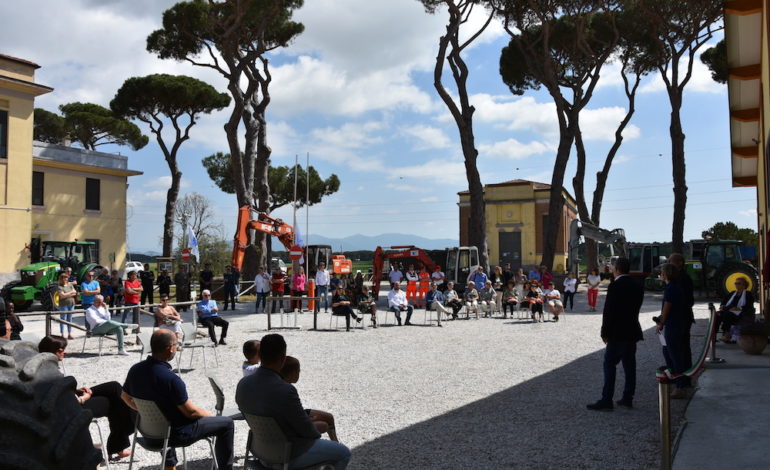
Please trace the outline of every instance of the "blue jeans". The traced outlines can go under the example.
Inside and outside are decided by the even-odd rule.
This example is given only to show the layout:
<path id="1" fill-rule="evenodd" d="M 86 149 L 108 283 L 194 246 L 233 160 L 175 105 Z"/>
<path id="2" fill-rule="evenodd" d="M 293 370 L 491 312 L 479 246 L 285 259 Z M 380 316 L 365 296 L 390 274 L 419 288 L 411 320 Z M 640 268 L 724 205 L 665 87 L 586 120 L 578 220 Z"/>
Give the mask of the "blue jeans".
<path id="1" fill-rule="evenodd" d="M 345 470 L 351 458 L 351 452 L 345 445 L 329 440 L 317 439 L 310 449 L 290 462 L 289 469 L 305 468 L 323 462 L 333 462 L 335 470 Z"/>
<path id="2" fill-rule="evenodd" d="M 60 319 L 72 323 L 72 313 L 60 313 Z M 72 330 L 72 328 L 70 325 L 67 325 L 60 323 L 60 333 L 63 337 L 65 330 L 65 325 L 69 334 Z M 74 308 L 74 304 L 69 306 L 61 306 L 57 309 L 62 312 L 70 311 L 71 312 Z"/>
<path id="3" fill-rule="evenodd" d="M 169 443 L 169 447 L 177 447 L 188 446 L 206 437 L 216 436 L 215 451 L 215 456 L 219 470 L 232 470 L 234 454 L 233 450 L 234 426 L 232 419 L 228 417 L 203 417 L 186 426 L 172 428 Z M 170 448 L 165 457 L 165 466 L 175 466 L 177 462 L 175 449 Z"/>
<path id="4" fill-rule="evenodd" d="M 687 361 L 686 357 L 689 347 L 685 345 L 685 341 L 690 341 L 686 331 L 680 328 L 671 328 L 668 323 L 664 329 L 664 336 L 667 344 L 663 348 L 663 354 L 667 365 L 672 372 L 678 374 L 684 373 L 687 369 Z M 673 383 L 677 388 L 685 388 L 690 386 L 691 382 L 689 377 L 683 376 L 674 380 Z"/>
<path id="5" fill-rule="evenodd" d="M 320 297 L 323 300 L 324 304 L 324 311 L 328 311 L 328 288 L 327 284 L 322 286 L 320 284 L 317 288 L 316 296 Z M 320 311 L 320 299 L 319 302 L 318 308 Z"/>
<path id="6" fill-rule="evenodd" d="M 269 293 L 270 292 L 257 292 L 256 295 L 256 300 L 255 311 L 256 313 L 259 309 L 260 304 L 262 304 L 263 310 L 264 311 L 268 310 L 267 309 L 266 304 L 266 299 Z"/>
<path id="7" fill-rule="evenodd" d="M 617 341 L 609 340 L 606 345 L 604 360 L 604 384 L 602 394 L 602 401 L 611 404 L 613 399 L 616 377 L 616 368 L 618 363 L 621 362 L 623 366 L 625 378 L 625 384 L 622 399 L 626 401 L 632 401 L 635 393 L 636 379 L 636 341 Z"/>
<path id="8" fill-rule="evenodd" d="M 139 314 L 138 303 L 125 303 L 124 306 L 127 307 L 136 307 L 134 308 L 124 308 L 122 312 L 121 323 L 125 323 L 128 312 L 132 310 L 132 319 L 134 324 L 139 324 Z"/>

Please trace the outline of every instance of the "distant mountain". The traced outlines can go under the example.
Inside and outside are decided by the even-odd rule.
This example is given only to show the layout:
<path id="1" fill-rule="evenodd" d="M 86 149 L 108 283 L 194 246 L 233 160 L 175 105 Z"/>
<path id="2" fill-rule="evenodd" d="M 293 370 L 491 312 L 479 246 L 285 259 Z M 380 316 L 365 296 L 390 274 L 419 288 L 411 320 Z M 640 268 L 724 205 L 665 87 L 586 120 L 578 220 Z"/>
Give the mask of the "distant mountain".
<path id="1" fill-rule="evenodd" d="M 325 237 L 321 235 L 311 234 L 309 238 L 309 243 L 323 245 L 331 245 L 335 252 L 340 251 L 374 250 L 378 246 L 389 246 L 412 245 L 425 249 L 441 249 L 458 245 L 458 239 L 431 239 L 413 235 L 394 233 L 389 233 L 372 236 L 368 236 L 357 234 L 342 238 L 333 238 Z M 275 243 L 273 245 L 274 249 L 278 248 Z"/>

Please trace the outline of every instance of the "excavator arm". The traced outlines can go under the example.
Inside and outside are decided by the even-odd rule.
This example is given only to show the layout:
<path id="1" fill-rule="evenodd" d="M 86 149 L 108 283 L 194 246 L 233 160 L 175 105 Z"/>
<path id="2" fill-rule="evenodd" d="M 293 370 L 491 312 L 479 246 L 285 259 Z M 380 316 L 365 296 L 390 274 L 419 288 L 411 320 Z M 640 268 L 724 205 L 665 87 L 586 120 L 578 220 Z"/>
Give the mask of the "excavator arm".
<path id="1" fill-rule="evenodd" d="M 581 236 L 587 239 L 590 239 L 611 245 L 615 253 L 622 257 L 628 257 L 628 246 L 624 231 L 623 229 L 618 228 L 610 231 L 576 219 L 570 224 L 569 257 L 569 271 L 577 273 L 578 267 L 578 248 Z"/>
<path id="2" fill-rule="evenodd" d="M 428 255 L 425 251 L 414 246 L 392 246 L 388 249 L 395 250 L 402 250 L 394 252 L 387 253 L 379 245 L 374 252 L 373 263 L 372 290 L 375 297 L 379 295 L 380 282 L 382 278 L 385 258 L 392 259 L 415 258 L 424 265 L 429 272 L 433 271 L 435 267 L 435 263 Z"/>
<path id="3" fill-rule="evenodd" d="M 257 213 L 257 218 L 252 221 L 251 216 L 252 211 L 251 206 L 245 205 L 239 209 L 236 232 L 234 238 L 231 265 L 239 270 L 241 270 L 246 249 L 249 244 L 249 230 L 254 229 L 271 235 L 277 237 L 288 251 L 294 245 L 295 239 L 293 227 L 280 219 L 272 218 L 267 214 L 260 212 Z"/>

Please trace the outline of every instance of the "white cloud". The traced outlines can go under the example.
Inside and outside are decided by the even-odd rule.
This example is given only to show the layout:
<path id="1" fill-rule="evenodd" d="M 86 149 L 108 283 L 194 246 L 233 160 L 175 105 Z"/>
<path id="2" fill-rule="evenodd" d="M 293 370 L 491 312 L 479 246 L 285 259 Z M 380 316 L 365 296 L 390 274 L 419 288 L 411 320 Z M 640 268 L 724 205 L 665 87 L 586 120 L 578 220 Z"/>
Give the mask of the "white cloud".
<path id="1" fill-rule="evenodd" d="M 723 84 L 715 82 L 711 77 L 711 73 L 707 66 L 700 61 L 700 53 L 694 61 L 692 75 L 691 79 L 684 89 L 688 92 L 718 94 L 725 94 L 728 88 Z M 639 89 L 639 93 L 657 93 L 666 91 L 664 82 L 659 73 L 654 73 Z M 680 61 L 680 76 L 687 72 L 687 56 Z M 703 47 L 702 51 L 709 47 Z M 670 77 L 670 69 L 668 74 Z"/>
<path id="2" fill-rule="evenodd" d="M 340 165 L 344 165 L 355 171 L 382 171 L 386 168 L 380 157 L 375 154 L 368 148 L 383 142 L 383 137 L 378 134 L 387 128 L 386 123 L 372 121 L 361 123 L 347 123 L 337 128 L 331 127 L 314 129 L 310 134 L 309 151 L 313 156 L 317 156 L 323 160 Z"/>
<path id="3" fill-rule="evenodd" d="M 739 214 L 743 216 L 754 218 L 757 216 L 757 210 L 755 209 L 748 209 L 750 210 L 745 210 L 739 211 Z"/>
<path id="4" fill-rule="evenodd" d="M 621 164 L 629 162 L 633 160 L 633 157 L 626 155 L 619 155 L 613 158 L 613 164 Z"/>
<path id="5" fill-rule="evenodd" d="M 437 197 L 435 196 L 432 196 L 428 197 L 422 198 L 421 197 L 420 202 L 425 203 L 429 203 L 438 202 L 441 200 Z"/>
<path id="6" fill-rule="evenodd" d="M 432 189 L 423 185 L 418 185 L 406 183 L 401 183 L 397 184 L 393 183 L 389 183 L 384 186 L 390 190 L 389 193 L 402 193 L 406 194 L 423 193 L 428 193 L 432 191 Z M 397 169 L 396 172 L 400 172 L 401 169 Z"/>
<path id="7" fill-rule="evenodd" d="M 171 176 L 169 175 L 167 176 L 160 176 L 144 182 L 142 185 L 145 188 L 151 188 L 168 189 L 171 185 Z M 180 183 L 180 188 L 185 188 L 189 187 L 189 183 L 183 178 Z M 164 200 L 165 198 L 165 191 L 164 193 Z"/>
<path id="8" fill-rule="evenodd" d="M 625 108 L 619 107 L 605 107 L 594 109 L 586 109 L 581 112 L 580 117 L 580 125 L 583 135 L 583 140 L 595 140 L 613 142 L 615 138 L 615 132 L 619 123 L 623 120 L 627 112 Z M 639 137 L 641 132 L 637 125 L 630 124 L 624 129 L 623 136 L 625 140 L 631 140 Z"/>
<path id="9" fill-rule="evenodd" d="M 416 178 L 424 182 L 430 180 L 435 183 L 440 183 L 452 185 L 459 184 L 467 184 L 466 172 L 464 163 L 460 161 L 449 161 L 441 159 L 433 159 L 419 165 L 409 166 L 404 166 L 390 172 L 392 177 Z"/>
<path id="10" fill-rule="evenodd" d="M 489 157 L 496 157 L 516 160 L 520 159 L 524 159 L 533 155 L 537 155 L 550 152 L 555 152 L 556 146 L 553 144 L 535 141 L 524 144 L 513 138 L 491 144 L 483 144 L 479 146 L 479 152 L 480 156 Z"/>
<path id="11" fill-rule="evenodd" d="M 443 149 L 451 146 L 451 140 L 441 129 L 430 126 L 420 124 L 401 128 L 401 132 L 406 135 L 413 137 L 418 141 L 414 148 L 416 150 Z"/>

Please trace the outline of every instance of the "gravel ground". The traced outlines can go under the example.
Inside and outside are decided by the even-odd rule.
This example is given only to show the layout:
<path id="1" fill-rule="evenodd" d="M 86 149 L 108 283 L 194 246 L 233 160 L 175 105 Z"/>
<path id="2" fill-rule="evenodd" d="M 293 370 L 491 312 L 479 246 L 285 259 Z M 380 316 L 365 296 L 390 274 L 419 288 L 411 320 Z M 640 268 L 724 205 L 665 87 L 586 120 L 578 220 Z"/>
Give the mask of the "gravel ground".
<path id="1" fill-rule="evenodd" d="M 329 330 L 329 314 L 319 314 L 319 331 L 312 331 L 312 314 L 299 315 L 302 330 L 277 330 L 286 338 L 289 354 L 302 360 L 302 374 L 298 387 L 304 406 L 333 412 L 337 422 L 338 436 L 354 453 L 349 469 L 453 469 L 457 468 L 578 469 L 649 469 L 659 465 L 657 386 L 653 370 L 664 362 L 651 318 L 659 312 L 661 295 L 648 292 L 641 316 L 645 339 L 638 347 L 637 393 L 634 410 L 616 409 L 613 413 L 587 412 L 585 405 L 598 399 L 601 394 L 603 345 L 599 337 L 601 313 L 585 313 L 585 295 L 578 294 L 574 312 L 567 312 L 559 322 L 532 323 L 528 320 L 494 318 L 448 321 L 441 328 L 423 325 L 423 310 L 415 310 L 414 326 L 389 326 L 346 333 L 342 321 L 339 329 Z M 228 407 L 234 407 L 234 390 L 241 376 L 242 342 L 266 334 L 266 316 L 250 314 L 253 304 L 239 304 L 239 313 L 223 312 L 231 323 L 227 346 L 219 347 L 220 364 L 217 368 L 209 355 L 209 371 L 217 374 L 224 384 Z M 130 357 L 113 356 L 114 345 L 108 346 L 108 354 L 96 359 L 96 340 L 90 340 L 85 354 L 80 355 L 81 340 L 75 340 L 69 348 L 65 371 L 87 386 L 110 380 L 122 381 L 138 354 L 138 348 L 129 346 Z M 183 377 L 193 402 L 212 411 L 215 402 L 198 352 L 190 371 L 188 352 L 183 353 Z M 701 351 L 708 312 L 705 303 L 696 305 L 697 323 L 693 331 L 693 351 Z M 208 468 L 208 446 L 201 442 L 189 448 L 190 469 Z M 236 468 L 240 468 L 245 448 L 247 425 L 236 421 Z M 137 450 L 137 468 L 157 468 L 159 455 Z M 686 401 L 672 401 L 674 424 L 682 418 Z M 29 320 L 27 330 L 42 333 L 42 322 Z M 622 391 L 623 373 L 619 371 L 616 400 Z M 127 469 L 127 462 L 112 466 Z"/>

